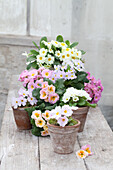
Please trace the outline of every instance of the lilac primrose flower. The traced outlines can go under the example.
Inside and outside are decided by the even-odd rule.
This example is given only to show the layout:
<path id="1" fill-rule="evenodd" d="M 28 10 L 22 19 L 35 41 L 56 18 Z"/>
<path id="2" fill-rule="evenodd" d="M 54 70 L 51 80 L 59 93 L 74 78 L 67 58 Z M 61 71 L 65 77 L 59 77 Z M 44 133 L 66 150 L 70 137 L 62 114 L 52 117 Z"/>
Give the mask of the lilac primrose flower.
<path id="1" fill-rule="evenodd" d="M 12 100 L 12 107 L 15 109 L 17 109 L 18 106 L 21 106 L 21 102 L 20 102 L 19 98 L 17 98 L 13 97 Z"/>
<path id="2" fill-rule="evenodd" d="M 71 116 L 73 112 L 71 109 L 72 108 L 68 105 L 64 105 L 62 108 L 62 115 L 69 116 Z"/>
<path id="3" fill-rule="evenodd" d="M 35 83 L 35 87 L 37 88 L 41 88 L 43 81 L 41 78 L 39 81 L 38 79 Z"/>
<path id="4" fill-rule="evenodd" d="M 29 74 L 30 78 L 34 78 L 33 79 L 37 77 L 38 73 L 39 72 L 35 69 L 34 69 L 30 71 Z"/>
<path id="5" fill-rule="evenodd" d="M 37 99 L 32 96 L 29 96 L 28 99 L 29 102 L 32 106 L 36 104 L 37 103 Z"/>
<path id="6" fill-rule="evenodd" d="M 57 78 L 64 78 L 65 76 L 65 72 L 63 71 L 58 71 L 57 74 Z"/>
<path id="7" fill-rule="evenodd" d="M 19 96 L 27 97 L 28 95 L 28 91 L 27 91 L 24 89 L 20 88 L 18 92 Z"/>
<path id="8" fill-rule="evenodd" d="M 63 116 L 59 117 L 57 122 L 60 126 L 64 127 L 68 122 L 68 118 L 66 116 Z"/>
<path id="9" fill-rule="evenodd" d="M 51 118 L 54 118 L 58 120 L 61 116 L 62 110 L 60 106 L 57 106 L 56 108 L 51 111 Z"/>
<path id="10" fill-rule="evenodd" d="M 19 98 L 20 101 L 22 106 L 25 106 L 26 105 L 27 99 L 21 96 Z"/>

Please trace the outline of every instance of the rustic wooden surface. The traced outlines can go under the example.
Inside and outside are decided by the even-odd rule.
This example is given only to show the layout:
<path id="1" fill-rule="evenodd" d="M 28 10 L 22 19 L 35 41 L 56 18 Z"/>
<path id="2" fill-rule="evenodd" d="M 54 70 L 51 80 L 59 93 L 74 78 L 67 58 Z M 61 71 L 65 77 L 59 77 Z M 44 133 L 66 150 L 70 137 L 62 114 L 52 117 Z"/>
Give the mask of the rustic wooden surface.
<path id="1" fill-rule="evenodd" d="M 97 170 L 113 170 L 113 134 L 102 114 L 98 107 L 94 109 L 90 109 L 84 131 L 78 135 L 78 139 L 75 145 L 75 149 L 72 154 L 64 155 L 60 155 L 53 152 L 51 144 L 51 141 L 49 137 L 43 138 L 45 137 L 36 137 L 32 135 L 30 131 L 18 131 L 14 121 L 13 115 L 11 107 L 11 98 L 15 95 L 15 91 L 18 89 L 20 84 L 17 81 L 17 76 L 13 76 L 13 77 L 9 93 L 3 121 L 1 130 L 0 139 L 0 170 L 34 170 L 32 169 L 41 170 Z M 90 156 L 84 160 L 77 159 L 76 155 L 76 151 L 80 149 L 81 145 L 82 146 L 86 144 L 90 144 L 93 152 L 93 156 Z"/>

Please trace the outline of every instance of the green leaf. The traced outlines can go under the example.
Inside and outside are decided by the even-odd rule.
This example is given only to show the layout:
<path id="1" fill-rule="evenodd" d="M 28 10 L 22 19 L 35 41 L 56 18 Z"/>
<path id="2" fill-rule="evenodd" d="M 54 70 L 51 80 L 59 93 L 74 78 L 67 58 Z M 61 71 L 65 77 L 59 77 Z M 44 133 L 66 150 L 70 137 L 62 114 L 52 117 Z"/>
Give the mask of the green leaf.
<path id="1" fill-rule="evenodd" d="M 68 46 L 69 48 L 70 46 L 70 42 L 71 41 L 67 40 L 65 42 Z"/>
<path id="2" fill-rule="evenodd" d="M 33 40 L 32 42 L 39 50 L 39 46 L 37 46 L 37 45 Z"/>
<path id="3" fill-rule="evenodd" d="M 46 105 L 45 110 L 50 110 L 54 109 L 57 105 L 58 104 L 53 104 L 55 105 L 47 106 Z"/>
<path id="4" fill-rule="evenodd" d="M 42 110 L 40 111 L 44 110 L 45 106 L 45 103 L 43 103 L 39 105 L 39 110 Z"/>
<path id="5" fill-rule="evenodd" d="M 39 67 L 36 61 L 32 63 L 31 64 L 32 68 L 36 69 L 40 68 Z"/>
<path id="6" fill-rule="evenodd" d="M 78 75 L 78 81 L 81 81 L 85 79 L 86 78 L 86 74 L 80 74 L 82 75 Z"/>
<path id="7" fill-rule="evenodd" d="M 30 61 L 36 60 L 36 56 L 32 55 L 34 56 L 31 56 L 27 58 L 27 62 L 32 62 Z"/>
<path id="8" fill-rule="evenodd" d="M 41 48 L 45 48 L 44 42 L 43 44 L 42 42 L 43 40 L 47 42 L 47 37 L 42 37 L 40 41 L 40 46 Z"/>
<path id="9" fill-rule="evenodd" d="M 44 81 L 47 81 L 49 85 L 54 85 L 53 81 L 47 78 L 44 78 Z"/>
<path id="10" fill-rule="evenodd" d="M 57 120 L 53 118 L 52 117 L 49 121 L 50 124 L 57 125 Z"/>
<path id="11" fill-rule="evenodd" d="M 64 84 L 64 80 L 62 79 L 57 79 L 55 83 L 55 87 L 58 89 L 62 89 L 65 88 Z"/>
<path id="12" fill-rule="evenodd" d="M 95 104 L 92 104 L 87 101 L 86 102 L 86 106 L 88 106 L 94 108 L 98 105 L 94 103 Z"/>
<path id="13" fill-rule="evenodd" d="M 30 107 L 23 109 L 28 112 L 29 117 L 31 118 L 32 113 L 35 109 L 35 107 Z"/>
<path id="14" fill-rule="evenodd" d="M 42 89 L 39 88 L 35 88 L 32 92 L 33 97 L 38 98 L 36 99 L 40 99 L 40 90 Z"/>
<path id="15" fill-rule="evenodd" d="M 56 41 L 61 42 L 63 42 L 63 37 L 60 35 L 59 34 L 56 38 Z"/>
<path id="16" fill-rule="evenodd" d="M 31 68 L 32 64 L 31 63 L 27 65 L 27 70 L 29 70 Z"/>
<path id="17" fill-rule="evenodd" d="M 43 131 L 43 128 L 38 128 L 40 127 L 33 126 L 32 130 L 31 131 L 33 135 L 37 136 L 41 136 L 41 131 Z"/>
<path id="18" fill-rule="evenodd" d="M 72 48 L 78 45 L 78 42 L 75 42 L 71 44 L 70 47 L 71 48 Z"/>
<path id="19" fill-rule="evenodd" d="M 85 106 L 86 104 L 86 99 L 82 98 L 80 98 L 78 102 L 77 101 L 78 106 Z"/>
<path id="20" fill-rule="evenodd" d="M 37 55 L 39 54 L 40 53 L 35 50 L 30 50 L 30 53 L 36 55 Z"/>
<path id="21" fill-rule="evenodd" d="M 86 52 L 82 50 L 80 50 L 83 56 Z"/>

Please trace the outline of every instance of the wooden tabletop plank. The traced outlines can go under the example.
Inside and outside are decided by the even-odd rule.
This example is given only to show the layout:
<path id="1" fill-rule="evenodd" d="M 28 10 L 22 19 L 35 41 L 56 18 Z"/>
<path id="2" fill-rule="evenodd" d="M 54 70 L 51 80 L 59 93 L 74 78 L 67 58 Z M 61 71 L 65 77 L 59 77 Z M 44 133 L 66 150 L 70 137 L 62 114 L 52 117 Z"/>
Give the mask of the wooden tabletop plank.
<path id="1" fill-rule="evenodd" d="M 77 152 L 80 148 L 78 144 L 78 142 L 76 142 L 75 147 L 75 149 L 73 153 L 64 155 L 55 153 L 54 151 L 53 153 L 53 150 L 51 142 L 50 137 L 45 137 L 47 138 L 41 137 L 39 139 L 40 156 L 40 164 L 41 170 L 86 170 L 86 167 L 83 160 L 79 160 L 76 156 L 76 150 Z"/>
<path id="2" fill-rule="evenodd" d="M 113 133 L 111 129 L 106 121 L 99 108 L 99 107 L 94 108 L 96 109 L 90 108 L 90 110 L 87 119 L 86 125 L 83 133 L 79 133 L 78 139 L 81 146 L 88 144 L 90 144 L 94 153 L 93 155 L 85 159 L 86 165 L 88 169 L 89 170 L 113 170 Z"/>
<path id="3" fill-rule="evenodd" d="M 39 168 L 39 161 L 38 142 L 38 138 L 32 135 L 30 131 L 21 131 L 17 130 L 14 119 L 12 110 L 11 109 L 11 100 L 12 96 L 15 96 L 15 90 L 11 88 L 11 90 L 9 91 L 7 103 L 5 111 L 2 125 L 1 129 L 0 140 L 0 170 L 31 170 L 35 169 L 38 170 Z"/>

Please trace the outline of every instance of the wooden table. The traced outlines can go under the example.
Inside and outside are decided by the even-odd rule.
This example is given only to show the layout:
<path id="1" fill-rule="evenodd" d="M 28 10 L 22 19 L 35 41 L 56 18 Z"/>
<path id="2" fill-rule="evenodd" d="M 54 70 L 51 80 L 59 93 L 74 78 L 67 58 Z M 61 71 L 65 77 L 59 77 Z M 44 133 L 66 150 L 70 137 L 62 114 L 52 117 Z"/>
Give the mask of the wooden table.
<path id="1" fill-rule="evenodd" d="M 0 170 L 113 170 L 113 134 L 105 119 L 100 111 L 99 107 L 93 109 L 91 108 L 88 115 L 86 125 L 83 133 L 79 133 L 74 152 L 72 154 L 62 155 L 57 154 L 52 151 L 51 141 L 49 137 L 36 137 L 32 135 L 30 131 L 19 131 L 16 126 L 14 121 L 13 114 L 11 107 L 11 100 L 12 96 L 15 96 L 15 92 L 19 88 L 20 84 L 17 80 L 17 76 L 13 76 L 11 85 L 8 96 L 7 104 L 5 110 L 4 117 L 1 130 L 0 141 Z M 93 152 L 93 156 L 90 156 L 84 160 L 77 159 L 76 155 L 76 151 L 80 149 L 81 145 L 82 146 L 86 144 L 90 144 Z"/>

